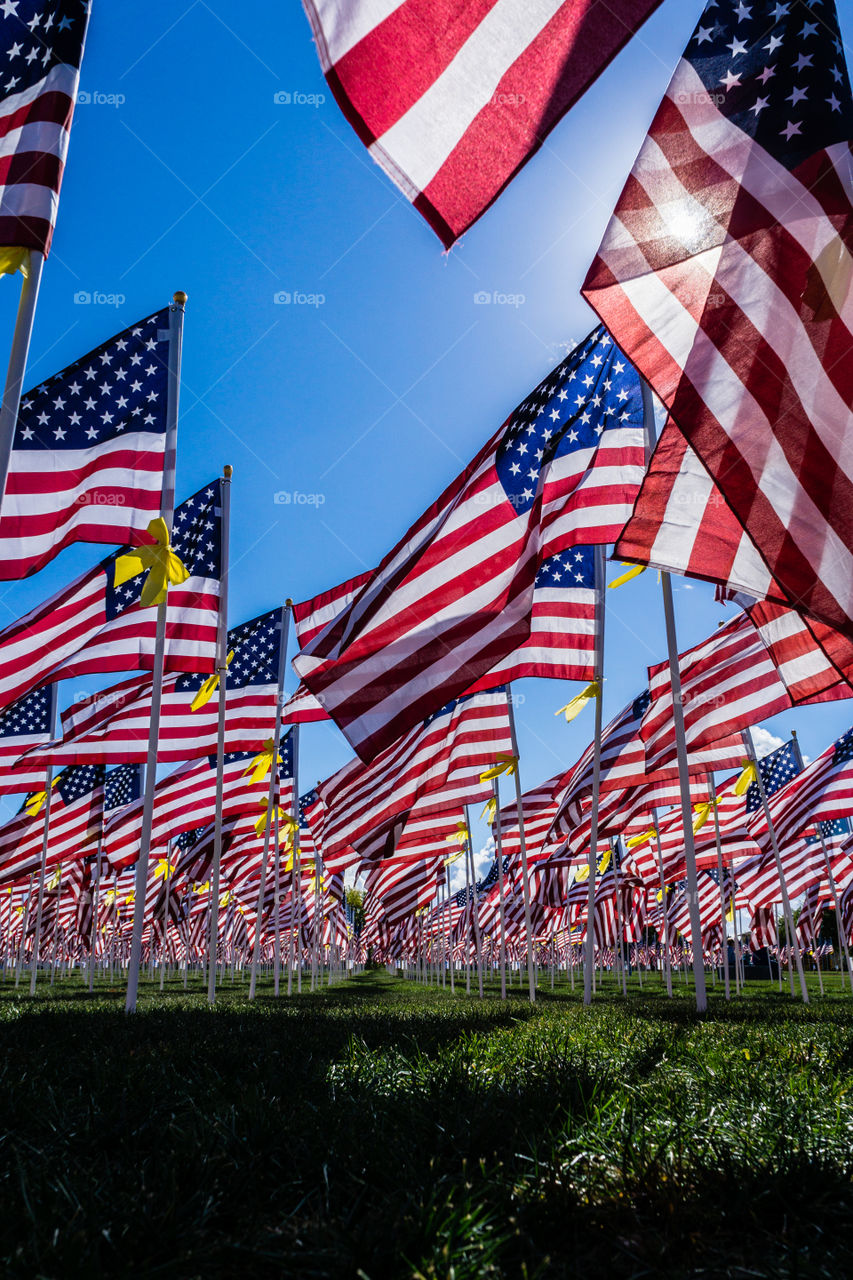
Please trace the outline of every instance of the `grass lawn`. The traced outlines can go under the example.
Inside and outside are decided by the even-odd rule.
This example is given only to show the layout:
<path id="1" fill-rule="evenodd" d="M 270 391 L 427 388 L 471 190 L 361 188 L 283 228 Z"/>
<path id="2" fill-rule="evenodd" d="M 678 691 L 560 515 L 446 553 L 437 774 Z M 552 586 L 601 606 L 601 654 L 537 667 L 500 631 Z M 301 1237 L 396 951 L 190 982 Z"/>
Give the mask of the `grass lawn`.
<path id="1" fill-rule="evenodd" d="M 552 995 L 546 980 L 534 1010 L 516 985 L 504 1006 L 492 990 L 485 1001 L 389 978 L 383 972 L 277 1002 L 263 983 L 254 1007 L 246 1003 L 246 985 L 225 988 L 212 1012 L 199 988 L 142 986 L 139 1014 L 123 1015 L 123 989 L 102 986 L 90 997 L 77 977 L 30 996 L 0 984 L 0 1272 L 5 1277 L 265 1277 L 468 1280 L 484 1277 L 833 1277 L 853 1275 L 853 999 L 831 978 L 827 996 L 807 1008 L 765 984 L 726 1005 L 714 988 L 708 1016 L 698 1020 L 684 991 L 670 1002 L 655 982 L 623 999 L 611 984 L 588 1011 L 563 983 Z"/>

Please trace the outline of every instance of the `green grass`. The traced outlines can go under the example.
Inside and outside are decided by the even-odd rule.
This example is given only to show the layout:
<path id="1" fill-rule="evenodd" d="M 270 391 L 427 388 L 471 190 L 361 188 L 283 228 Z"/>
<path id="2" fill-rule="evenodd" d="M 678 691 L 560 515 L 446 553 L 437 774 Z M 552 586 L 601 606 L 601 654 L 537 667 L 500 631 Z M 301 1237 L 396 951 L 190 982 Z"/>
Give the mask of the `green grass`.
<path id="1" fill-rule="evenodd" d="M 506 1006 L 490 991 L 485 1002 L 391 979 L 367 974 L 318 994 L 274 1000 L 264 984 L 254 1007 L 246 1003 L 246 986 L 227 987 L 212 1012 L 200 991 L 143 986 L 139 1014 L 126 1018 L 121 989 L 101 986 L 91 998 L 76 977 L 31 998 L 8 983 L 0 987 L 0 1272 L 7 1277 L 267 1277 L 462 1280 L 569 1277 L 842 1277 L 853 1271 L 853 999 L 834 993 L 806 1008 L 766 986 L 726 1005 L 715 988 L 708 1017 L 698 1019 L 685 992 L 670 1002 L 654 983 L 625 1000 L 610 986 L 589 1011 L 562 984 L 552 996 L 546 980 L 534 1011 L 516 985 Z"/>

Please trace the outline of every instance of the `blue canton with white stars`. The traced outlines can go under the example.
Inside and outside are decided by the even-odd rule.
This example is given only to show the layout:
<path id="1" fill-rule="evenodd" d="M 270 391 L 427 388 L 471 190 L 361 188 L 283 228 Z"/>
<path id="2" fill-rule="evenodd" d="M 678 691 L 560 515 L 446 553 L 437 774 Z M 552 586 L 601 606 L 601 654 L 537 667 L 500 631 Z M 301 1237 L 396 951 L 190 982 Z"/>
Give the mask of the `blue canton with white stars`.
<path id="1" fill-rule="evenodd" d="M 87 0 L 0 0 L 0 41 L 4 42 L 0 51 L 4 55 L 0 80 L 3 97 L 17 96 L 38 85 L 54 66 L 62 64 L 79 67 L 89 8 Z"/>
<path id="2" fill-rule="evenodd" d="M 853 759 L 853 728 L 851 728 L 835 742 L 833 754 L 833 763 L 839 765 L 847 762 Z"/>
<path id="3" fill-rule="evenodd" d="M 298 803 L 298 814 L 300 827 L 306 829 L 310 829 L 310 824 L 308 820 L 306 812 L 318 799 L 318 793 L 316 787 L 300 797 Z"/>
<path id="4" fill-rule="evenodd" d="M 289 732 L 279 743 L 279 755 L 281 762 L 279 769 L 279 778 L 291 778 L 293 774 L 293 760 L 294 756 L 292 736 Z M 257 750 L 252 751 L 224 753 L 224 762 L 226 766 L 231 764 L 243 762 L 247 764 L 255 759 L 262 749 L 261 743 Z M 216 768 L 216 756 L 211 754 L 208 758 L 209 763 L 212 768 Z"/>
<path id="5" fill-rule="evenodd" d="M 788 742 L 759 761 L 759 767 L 766 795 L 768 799 L 802 771 L 792 742 Z M 762 804 L 757 782 L 752 782 L 747 790 L 745 807 L 747 814 L 756 811 Z"/>
<path id="6" fill-rule="evenodd" d="M 477 883 L 477 893 L 481 894 L 490 890 L 499 881 L 498 860 L 496 857 L 488 873 L 482 880 Z M 504 877 L 508 875 L 511 859 L 509 856 L 505 856 L 502 861 L 502 869 Z"/>
<path id="7" fill-rule="evenodd" d="M 105 787 L 104 812 L 108 813 L 141 799 L 141 764 L 122 764 L 106 774 Z"/>
<path id="8" fill-rule="evenodd" d="M 221 483 L 219 478 L 177 507 L 171 541 L 172 549 L 190 573 L 190 578 L 219 579 L 221 572 Z M 123 548 L 101 562 L 107 576 L 105 596 L 106 621 L 111 621 L 139 601 L 146 574 L 142 572 L 120 586 L 115 586 L 115 561 L 131 549 Z"/>
<path id="9" fill-rule="evenodd" d="M 477 694 L 469 694 L 450 701 L 441 708 L 426 718 L 423 722 L 424 727 L 427 727 L 440 717 L 447 715 L 451 715 L 458 707 L 463 706 L 474 697 L 481 696 Z M 489 694 L 500 694 L 506 692 L 506 686 L 498 686 L 489 690 Z"/>
<path id="10" fill-rule="evenodd" d="M 50 734 L 53 726 L 52 688 L 46 687 L 33 691 L 9 706 L 0 716 L 0 739 L 4 739 L 39 734 Z"/>
<path id="11" fill-rule="evenodd" d="M 129 432 L 166 433 L 168 335 L 169 313 L 165 309 L 109 340 L 66 369 L 25 394 L 21 404 L 14 445 L 15 451 L 53 451 L 90 449 Z"/>
<path id="12" fill-rule="evenodd" d="M 824 821 L 817 824 L 819 831 L 825 840 L 844 836 L 850 834 L 850 820 L 847 818 L 837 818 L 830 820 Z M 810 844 L 818 843 L 819 837 L 815 834 L 811 834 L 806 841 Z"/>
<path id="13" fill-rule="evenodd" d="M 617 347 L 603 326 L 599 326 L 579 347 L 575 348 L 511 415 L 497 452 L 496 469 L 506 495 L 518 514 L 529 512 L 538 495 L 542 470 L 556 458 L 597 447 L 604 432 L 609 428 L 642 427 L 644 419 L 640 379 L 635 369 Z"/>
<path id="14" fill-rule="evenodd" d="M 710 0 L 685 53 L 723 115 L 752 138 L 790 171 L 812 154 L 835 143 L 846 143 L 853 135 L 853 103 L 835 7 L 831 0 L 795 0 L 747 3 L 740 0 Z"/>
<path id="15" fill-rule="evenodd" d="M 274 610 L 228 631 L 228 650 L 233 656 L 228 666 L 227 684 L 229 689 L 243 689 L 253 686 L 277 685 L 281 634 L 281 610 Z M 175 690 L 191 695 L 197 692 L 209 677 L 202 673 L 189 673 L 178 678 Z"/>
<path id="16" fill-rule="evenodd" d="M 69 805 L 93 792 L 96 788 L 104 783 L 106 770 L 104 765 L 100 764 L 71 765 L 61 772 L 55 790 L 60 794 L 65 805 Z"/>
<path id="17" fill-rule="evenodd" d="M 580 546 L 550 557 L 544 561 L 537 572 L 534 589 L 545 588 L 582 589 L 593 590 L 595 586 L 595 547 Z"/>

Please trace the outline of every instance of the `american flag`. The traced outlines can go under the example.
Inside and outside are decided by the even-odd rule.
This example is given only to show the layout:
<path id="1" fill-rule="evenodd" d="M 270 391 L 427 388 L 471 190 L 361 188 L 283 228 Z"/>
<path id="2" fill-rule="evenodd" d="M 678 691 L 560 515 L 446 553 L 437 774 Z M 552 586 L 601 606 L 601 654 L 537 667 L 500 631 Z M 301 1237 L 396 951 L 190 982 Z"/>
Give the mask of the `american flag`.
<path id="1" fill-rule="evenodd" d="M 213 821 L 215 814 L 217 771 L 216 756 L 189 763 L 159 781 L 156 786 L 151 837 L 151 849 L 165 847 L 169 840 L 184 831 Z M 257 819 L 264 813 L 268 794 L 268 779 L 251 783 L 251 763 L 263 750 L 260 742 L 255 751 L 226 753 L 223 776 L 223 822 L 250 815 Z M 141 842 L 141 826 L 143 803 L 140 799 L 106 824 L 103 847 L 113 868 L 122 868 L 138 858 Z M 289 735 L 280 743 L 279 788 L 277 801 L 290 813 L 293 803 L 293 743 Z"/>
<path id="2" fill-rule="evenodd" d="M 645 464 L 643 403 L 639 377 L 600 326 L 539 385 L 432 507 L 417 522 L 345 609 L 294 658 L 294 667 L 364 760 L 371 759 L 447 701 L 465 692 L 529 636 L 534 580 L 543 561 L 575 546 L 613 541 L 630 513 Z"/>
<path id="3" fill-rule="evenodd" d="M 90 9 L 89 0 L 5 0 L 0 18 L 0 38 L 5 56 L 0 119 L 3 161 L 0 170 L 0 245 L 21 247 L 48 253 L 53 233 L 74 108 L 78 95 L 79 76 Z"/>
<path id="4" fill-rule="evenodd" d="M 853 815 L 853 730 L 851 728 L 801 772 L 791 743 L 785 745 L 796 767 L 786 767 L 787 777 L 778 786 L 769 807 L 779 843 L 783 845 L 819 822 Z M 765 848 L 769 838 L 763 812 L 759 811 L 749 826 L 753 836 Z"/>
<path id="5" fill-rule="evenodd" d="M 759 602 L 749 606 L 747 612 L 762 639 L 792 702 L 796 704 L 849 697 L 853 691 L 853 642 L 839 632 L 794 610 L 770 602 Z"/>
<path id="6" fill-rule="evenodd" d="M 778 943 L 775 914 L 771 908 L 760 907 L 755 909 L 750 920 L 750 949 L 753 953 L 768 947 L 775 947 Z"/>
<path id="7" fill-rule="evenodd" d="M 769 907 L 782 900 L 782 893 L 779 872 L 773 851 L 769 849 L 765 852 L 738 865 L 735 869 L 738 905 L 748 904 L 752 910 L 762 907 Z M 782 848 L 780 852 L 782 871 L 789 897 L 792 901 L 801 895 L 815 880 L 819 880 L 826 867 L 819 846 L 807 847 L 802 841 L 795 841 Z"/>
<path id="8" fill-rule="evenodd" d="M 152 677 L 146 676 L 132 679 L 79 701 L 62 714 L 63 738 L 32 753 L 17 767 L 53 764 L 89 762 L 146 761 L 151 717 Z M 281 610 L 274 610 L 228 631 L 228 651 L 232 656 L 228 667 L 225 727 L 225 752 L 250 751 L 257 742 L 273 735 L 278 689 L 278 672 L 281 631 Z M 191 703 L 209 678 L 201 673 L 171 674 L 164 679 L 158 736 L 158 763 L 175 763 L 208 755 L 217 748 L 219 692 L 216 688 L 207 702 L 194 710 Z"/>
<path id="9" fill-rule="evenodd" d="M 24 753 L 49 741 L 53 730 L 55 699 L 55 689 L 43 688 L 29 693 L 0 713 L 0 794 L 31 793 L 43 786 L 46 769 L 45 763 L 38 761 L 13 771 L 14 767 Z"/>
<path id="10" fill-rule="evenodd" d="M 601 73 L 625 43 L 657 7 L 661 0 L 554 0 L 540 5 L 519 1 L 481 6 L 442 0 L 377 5 L 369 0 L 303 0 L 327 81 L 345 115 L 372 156 L 448 247 L 480 216 L 546 138 L 547 134 Z"/>
<path id="11" fill-rule="evenodd" d="M 489 798 L 492 784 L 480 782 L 480 775 L 503 752 L 512 751 L 506 692 L 502 690 L 471 695 L 454 701 L 405 735 L 399 742 L 386 749 L 368 766 L 356 758 L 317 788 L 325 807 L 323 843 L 325 861 L 335 873 L 344 871 L 364 853 L 364 842 L 379 843 L 380 849 L 397 822 L 401 825 L 419 800 L 433 803 L 440 792 L 443 807 L 459 810 L 462 805 Z"/>
<path id="12" fill-rule="evenodd" d="M 61 772 L 51 790 L 51 803 L 47 866 L 52 867 L 66 859 L 80 857 L 91 851 L 88 846 L 97 839 L 101 831 L 104 796 L 104 770 L 102 766 L 71 766 Z M 39 869 L 41 862 L 45 815 L 43 807 L 34 813 L 22 807 L 21 811 L 0 829 L 0 885 L 22 880 Z"/>
<path id="13" fill-rule="evenodd" d="M 705 640 L 679 656 L 682 702 L 687 747 L 693 751 L 729 740 L 731 750 L 729 760 L 714 765 L 716 769 L 737 768 L 744 758 L 743 744 L 736 731 L 790 708 L 791 700 L 758 632 L 745 614 L 741 614 Z M 640 734 L 644 742 L 647 767 L 651 773 L 672 764 L 676 757 L 674 710 L 669 663 L 664 662 L 649 668 L 650 706 L 642 722 Z"/>
<path id="14" fill-rule="evenodd" d="M 0 633 L 0 709 L 9 705 L 33 687 L 76 676 L 153 667 L 157 607 L 139 608 L 144 573 L 118 587 L 114 585 L 116 560 L 130 548 L 122 548 Z M 221 518 L 220 481 L 215 480 L 176 509 L 172 548 L 190 572 L 187 582 L 170 588 L 165 659 L 167 669 L 211 673 L 215 661 L 218 617 L 221 556 Z"/>
<path id="15" fill-rule="evenodd" d="M 765 794 L 768 800 L 779 792 L 801 772 L 801 766 L 796 748 L 792 740 L 762 758 L 758 763 Z M 747 789 L 745 796 L 745 809 L 747 814 L 763 813 L 760 791 L 757 781 L 753 781 Z"/>
<path id="16" fill-rule="evenodd" d="M 19 579 L 35 573 L 72 542 L 123 544 L 143 541 L 148 524 L 160 511 L 166 432 L 169 311 L 164 310 L 127 329 L 23 396 L 16 427 L 0 521 L 0 579 Z"/>
<path id="17" fill-rule="evenodd" d="M 711 0 L 674 75 L 582 291 L 669 409 L 676 425 L 697 453 L 789 603 L 848 633 L 853 629 L 853 469 L 847 444 L 853 430 L 853 369 L 846 357 L 853 341 L 853 296 L 849 289 L 853 219 L 849 182 L 853 103 L 833 0 L 777 5 L 771 10 L 730 0 Z"/>
<path id="18" fill-rule="evenodd" d="M 387 926 L 395 927 L 419 910 L 430 905 L 435 898 L 443 871 L 440 860 L 435 858 L 429 859 L 417 855 L 398 857 L 376 864 L 367 874 L 365 885 L 368 924 L 374 919 L 382 919 Z"/>
<path id="19" fill-rule="evenodd" d="M 716 872 L 711 870 L 700 870 L 697 874 L 697 900 L 699 908 L 700 926 L 702 933 L 721 924 L 721 904 L 720 883 Z M 690 896 L 686 880 L 675 885 L 672 901 L 668 904 L 667 919 L 671 942 L 679 933 L 689 941 L 693 941 L 690 913 Z M 724 870 L 724 899 L 727 914 L 733 899 L 734 885 L 730 872 Z"/>

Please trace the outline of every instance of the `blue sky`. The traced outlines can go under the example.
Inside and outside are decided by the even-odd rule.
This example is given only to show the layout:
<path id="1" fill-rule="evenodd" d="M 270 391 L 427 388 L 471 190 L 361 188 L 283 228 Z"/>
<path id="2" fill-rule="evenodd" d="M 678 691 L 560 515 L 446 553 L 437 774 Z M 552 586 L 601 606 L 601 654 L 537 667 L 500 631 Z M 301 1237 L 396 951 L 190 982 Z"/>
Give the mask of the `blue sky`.
<path id="1" fill-rule="evenodd" d="M 231 625 L 293 597 L 303 599 L 375 564 L 527 393 L 596 322 L 578 292 L 616 199 L 702 5 L 694 0 L 667 0 L 493 207 L 450 254 L 368 157 L 327 92 L 300 5 L 223 6 L 199 0 L 149 0 L 144 6 L 95 2 L 80 88 L 93 99 L 77 109 L 53 252 L 47 264 L 31 354 L 29 384 L 57 370 L 118 330 L 167 302 L 178 287 L 188 292 L 177 498 L 195 491 L 227 463 L 234 465 Z M 611 716 L 645 684 L 647 665 L 665 657 L 662 610 L 653 573 L 613 592 L 608 602 L 605 716 Z M 527 680 L 516 688 L 523 783 L 528 787 L 574 762 L 592 733 L 591 711 L 568 727 L 553 714 L 578 688 Z M 33 580 L 0 586 L 0 618 L 5 625 L 101 557 L 101 547 L 71 547 Z M 724 615 L 708 585 L 675 580 L 680 647 L 709 634 Z M 780 716 L 766 727 L 781 736 L 794 726 L 811 756 L 850 725 L 846 704 Z M 333 772 L 351 753 L 332 725 L 303 730 L 302 789 Z M 6 278 L 0 317 L 0 345 L 7 351 L 18 285 Z M 843 35 L 853 39 L 853 0 L 840 0 Z M 478 305 L 479 291 L 509 296 L 513 301 Z M 75 302 L 80 293 L 112 297 L 113 302 Z M 77 691 L 61 687 L 62 706 Z"/>

